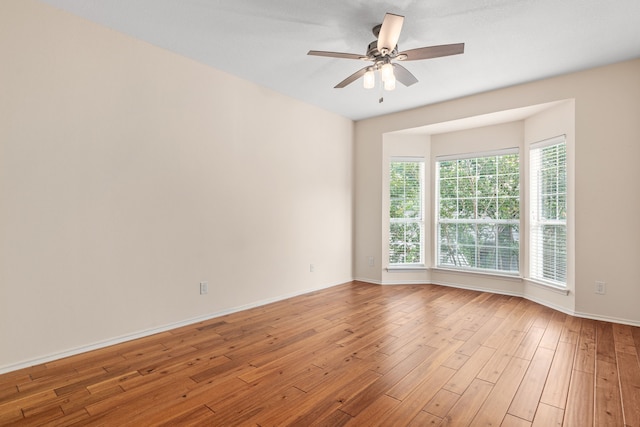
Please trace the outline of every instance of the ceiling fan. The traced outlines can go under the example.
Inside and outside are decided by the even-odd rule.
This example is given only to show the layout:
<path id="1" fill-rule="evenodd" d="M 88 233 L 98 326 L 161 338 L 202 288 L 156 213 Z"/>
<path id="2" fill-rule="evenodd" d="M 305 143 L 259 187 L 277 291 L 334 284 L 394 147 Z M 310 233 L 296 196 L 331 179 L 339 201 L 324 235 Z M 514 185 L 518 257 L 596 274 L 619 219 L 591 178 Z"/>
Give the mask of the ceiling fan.
<path id="1" fill-rule="evenodd" d="M 383 85 L 385 90 L 394 90 L 396 80 L 406 86 L 410 86 L 418 82 L 417 78 L 407 69 L 394 61 L 407 61 L 428 59 L 464 53 L 464 43 L 442 45 L 425 47 L 399 52 L 397 44 L 404 20 L 404 16 L 386 13 L 382 24 L 376 25 L 372 30 L 376 39 L 369 44 L 365 55 L 346 53 L 310 50 L 307 55 L 349 59 L 354 59 L 373 62 L 374 63 L 359 70 L 336 85 L 335 88 L 343 88 L 364 76 L 364 87 L 368 89 L 375 87 L 375 72 L 379 71 Z"/>

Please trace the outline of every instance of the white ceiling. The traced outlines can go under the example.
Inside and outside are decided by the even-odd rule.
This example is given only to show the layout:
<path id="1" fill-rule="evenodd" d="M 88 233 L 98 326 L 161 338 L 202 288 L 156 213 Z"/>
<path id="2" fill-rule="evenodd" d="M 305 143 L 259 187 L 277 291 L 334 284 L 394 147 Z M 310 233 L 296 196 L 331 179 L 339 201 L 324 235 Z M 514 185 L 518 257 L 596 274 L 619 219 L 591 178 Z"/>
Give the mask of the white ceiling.
<path id="1" fill-rule="evenodd" d="M 101 24 L 287 95 L 355 120 L 367 118 L 579 70 L 640 57 L 640 0 L 397 0 L 41 0 L 55 6 Z M 402 64 L 418 78 L 419 83 L 407 88 L 399 84 L 394 92 L 385 92 L 383 104 L 378 103 L 380 89 L 365 90 L 360 80 L 343 89 L 333 89 L 336 84 L 367 64 L 353 60 L 306 56 L 310 49 L 364 54 L 369 42 L 373 41 L 372 26 L 381 23 L 386 11 L 406 16 L 398 45 L 401 51 L 425 46 L 465 42 L 465 54 Z"/>

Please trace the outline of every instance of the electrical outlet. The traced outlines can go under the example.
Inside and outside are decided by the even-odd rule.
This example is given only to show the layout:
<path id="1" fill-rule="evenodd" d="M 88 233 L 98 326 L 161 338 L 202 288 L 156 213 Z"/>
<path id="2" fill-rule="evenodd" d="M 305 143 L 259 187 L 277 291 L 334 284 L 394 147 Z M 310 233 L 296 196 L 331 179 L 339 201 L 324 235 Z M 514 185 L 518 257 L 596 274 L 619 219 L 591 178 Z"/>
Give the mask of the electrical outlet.
<path id="1" fill-rule="evenodd" d="M 595 284 L 595 293 L 598 294 L 603 295 L 606 293 L 605 282 L 600 281 L 596 281 Z"/>
<path id="2" fill-rule="evenodd" d="M 200 294 L 203 295 L 208 294 L 208 282 L 204 281 L 202 282 L 200 282 Z"/>
<path id="3" fill-rule="evenodd" d="M 310 264 L 309 266 L 309 270 L 312 274 L 315 270 L 315 268 L 314 264 Z"/>
<path id="4" fill-rule="evenodd" d="M 375 260 L 373 256 L 369 256 L 367 257 L 368 265 L 369 267 L 373 267 L 375 263 Z"/>

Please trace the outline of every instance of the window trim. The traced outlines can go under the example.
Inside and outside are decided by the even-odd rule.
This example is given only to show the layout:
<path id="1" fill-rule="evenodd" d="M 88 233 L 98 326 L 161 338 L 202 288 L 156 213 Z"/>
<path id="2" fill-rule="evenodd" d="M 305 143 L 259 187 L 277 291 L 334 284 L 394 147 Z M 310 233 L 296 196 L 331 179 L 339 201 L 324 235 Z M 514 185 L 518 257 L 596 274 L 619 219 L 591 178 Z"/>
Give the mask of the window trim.
<path id="1" fill-rule="evenodd" d="M 444 161 L 461 160 L 477 158 L 482 157 L 490 157 L 508 155 L 516 154 L 520 154 L 520 147 L 511 147 L 502 149 L 494 150 L 468 152 L 456 154 L 439 155 L 435 157 L 435 163 Z"/>
<path id="2" fill-rule="evenodd" d="M 528 195 L 528 199 L 527 256 L 527 280 L 532 283 L 541 285 L 561 291 L 568 290 L 569 282 L 569 249 L 570 245 L 569 238 L 569 223 L 570 215 L 569 208 L 570 204 L 569 201 L 570 193 L 569 182 L 570 176 L 568 166 L 569 160 L 568 145 L 566 134 L 561 134 L 556 136 L 538 141 L 529 144 L 528 151 L 528 183 L 527 187 Z M 534 268 L 540 260 L 534 261 L 534 254 L 538 252 L 533 250 L 534 240 L 534 228 L 538 226 L 542 222 L 535 220 L 537 214 L 533 211 L 538 209 L 538 200 L 533 200 L 534 195 L 533 186 L 536 182 L 536 178 L 534 176 L 532 151 L 563 144 L 564 144 L 565 152 L 565 206 L 566 218 L 563 220 L 555 219 L 541 221 L 546 225 L 556 225 L 564 226 L 565 234 L 565 281 L 562 282 L 533 275 Z"/>
<path id="3" fill-rule="evenodd" d="M 388 238 L 386 243 L 387 247 L 387 271 L 391 271 L 412 270 L 412 271 L 425 269 L 426 262 L 425 258 L 426 254 L 426 211 L 425 206 L 426 178 L 426 164 L 425 157 L 421 156 L 390 156 L 388 160 L 388 169 L 387 173 L 388 189 L 386 197 L 389 205 L 386 211 L 388 221 L 387 234 Z M 417 220 L 410 218 L 391 218 L 390 212 L 391 198 L 391 163 L 417 163 L 421 164 L 420 194 L 420 218 Z M 403 222 L 418 223 L 420 227 L 420 262 L 402 263 L 391 263 L 391 249 L 389 240 L 391 235 L 391 225 Z"/>

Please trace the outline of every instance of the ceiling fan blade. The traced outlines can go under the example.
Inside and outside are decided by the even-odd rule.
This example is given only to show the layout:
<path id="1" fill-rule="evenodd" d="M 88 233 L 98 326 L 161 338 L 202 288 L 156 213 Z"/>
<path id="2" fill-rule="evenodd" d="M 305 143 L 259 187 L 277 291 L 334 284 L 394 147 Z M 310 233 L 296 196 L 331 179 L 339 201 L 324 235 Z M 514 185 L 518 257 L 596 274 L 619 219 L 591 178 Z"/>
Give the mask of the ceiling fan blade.
<path id="1" fill-rule="evenodd" d="M 404 18 L 403 16 L 389 13 L 386 13 L 378 35 L 377 48 L 380 53 L 384 55 L 392 51 L 396 46 L 402 29 Z"/>
<path id="2" fill-rule="evenodd" d="M 418 82 L 417 78 L 407 69 L 401 65 L 394 63 L 393 65 L 394 69 L 394 73 L 396 80 L 406 86 L 410 86 Z"/>
<path id="3" fill-rule="evenodd" d="M 465 53 L 464 52 L 464 43 L 460 43 L 456 44 L 453 44 L 434 46 L 413 49 L 402 52 L 399 53 L 397 59 L 406 61 L 415 60 L 420 60 L 440 57 Z M 406 59 L 402 57 L 406 55 Z"/>
<path id="4" fill-rule="evenodd" d="M 348 59 L 367 60 L 367 57 L 362 55 L 346 53 L 323 51 L 310 50 L 307 55 L 318 56 L 337 58 Z"/>
<path id="5" fill-rule="evenodd" d="M 364 75 L 367 71 L 369 67 L 364 67 L 345 79 L 341 82 L 337 84 L 334 88 L 343 88 L 352 83 Z"/>

